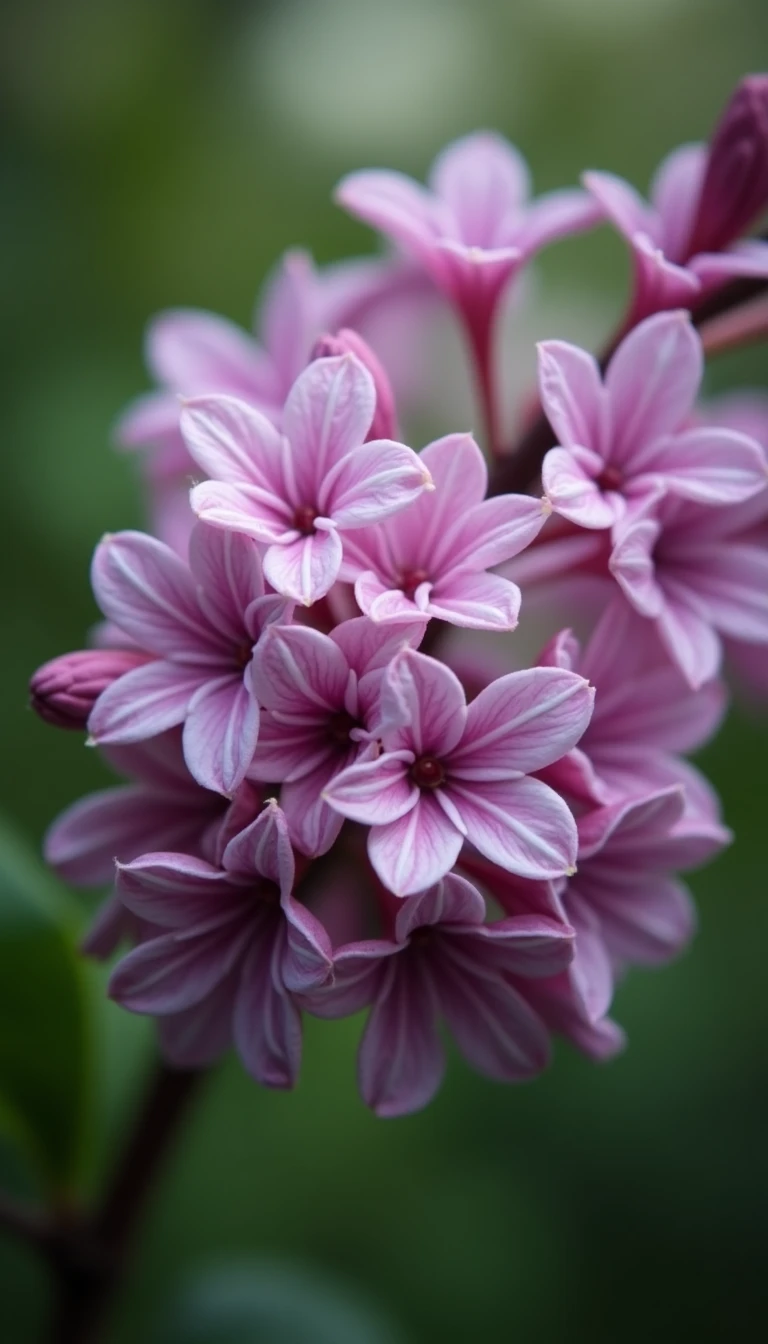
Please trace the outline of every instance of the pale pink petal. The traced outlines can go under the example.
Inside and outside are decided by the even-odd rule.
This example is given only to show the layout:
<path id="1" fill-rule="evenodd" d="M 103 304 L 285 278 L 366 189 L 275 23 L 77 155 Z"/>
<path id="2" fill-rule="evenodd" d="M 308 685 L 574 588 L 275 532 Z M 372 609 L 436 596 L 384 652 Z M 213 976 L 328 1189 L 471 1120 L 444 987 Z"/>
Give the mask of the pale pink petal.
<path id="1" fill-rule="evenodd" d="M 259 709 L 257 701 L 241 675 L 237 674 L 207 682 L 199 688 L 190 701 L 184 726 L 183 739 L 185 759 L 193 777 L 204 787 L 228 796 L 232 794 L 245 777 L 256 747 L 259 725 Z"/>
<path id="2" fill-rule="evenodd" d="M 490 250 L 507 241 L 506 230 L 525 204 L 530 193 L 530 178 L 526 163 L 516 148 L 495 132 L 481 131 L 466 136 L 447 146 L 434 161 L 429 176 L 429 186 L 449 207 L 457 236 L 466 244 Z"/>
<path id="3" fill-rule="evenodd" d="M 439 964 L 435 966 L 434 976 L 441 1010 L 461 1052 L 471 1066 L 485 1076 L 508 1082 L 520 1081 L 541 1072 L 549 1060 L 549 1035 L 543 1023 L 517 991 L 497 974 L 473 974 L 465 964 L 454 965 L 452 955 L 454 939 L 446 938 L 443 942 Z"/>
<path id="4" fill-rule="evenodd" d="M 285 930 L 271 937 L 266 928 L 262 936 L 254 942 L 243 964 L 234 1015 L 234 1033 L 236 1048 L 246 1069 L 259 1082 L 268 1087 L 289 1088 L 296 1084 L 300 1065 L 302 1037 L 300 1012 L 290 995 L 282 986 L 279 967 Z"/>
<path id="5" fill-rule="evenodd" d="M 627 182 L 610 173 L 591 171 L 583 174 L 582 181 L 589 192 L 599 203 L 608 219 L 612 221 L 619 231 L 631 240 L 634 234 L 640 231 L 654 232 L 656 226 L 654 214 L 642 198 Z"/>
<path id="6" fill-rule="evenodd" d="M 272 625 L 267 629 L 253 659 L 253 687 L 259 702 L 272 711 L 291 716 L 334 713 L 342 709 L 349 676 L 348 660 L 333 639 L 309 627 Z"/>
<path id="7" fill-rule="evenodd" d="M 733 431 L 713 427 L 694 429 L 655 441 L 640 449 L 633 458 L 633 469 L 638 475 L 640 485 L 644 476 L 659 477 L 668 490 L 683 497 L 703 504 L 722 505 L 741 502 L 765 489 L 768 478 L 764 452 L 757 442 Z"/>
<path id="8" fill-rule="evenodd" d="M 97 743 L 130 743 L 153 737 L 181 723 L 185 718 L 190 700 L 200 685 L 207 680 L 211 669 L 187 668 L 179 664 L 156 660 L 124 675 L 102 692 L 95 704 L 87 724 L 91 737 Z"/>
<path id="9" fill-rule="evenodd" d="M 385 720 L 391 715 L 392 721 L 407 724 L 402 736 L 402 746 L 409 745 L 417 755 L 430 754 L 443 755 L 451 751 L 462 738 L 467 714 L 465 694 L 459 680 L 444 664 L 405 647 L 390 663 L 382 687 L 382 708 Z"/>
<path id="10" fill-rule="evenodd" d="M 325 801 L 343 816 L 370 825 L 386 825 L 402 817 L 417 805 L 420 792 L 410 780 L 408 771 L 412 757 L 409 753 L 393 752 L 384 754 L 376 760 L 351 766 L 335 777 L 324 793 Z"/>
<path id="11" fill-rule="evenodd" d="M 430 595 L 428 610 L 430 616 L 467 628 L 510 631 L 517 627 L 521 600 L 520 591 L 516 584 L 497 575 L 485 573 L 465 573 L 457 572 L 436 586 Z M 371 613 L 377 619 L 380 607 L 377 603 Z"/>
<path id="12" fill-rule="evenodd" d="M 763 546 L 734 542 L 713 552 L 705 545 L 687 549 L 685 583 L 696 598 L 695 608 L 723 634 L 749 642 L 768 643 L 768 555 Z"/>
<path id="13" fill-rule="evenodd" d="M 217 643 L 200 611 L 191 574 L 176 554 L 162 543 L 143 533 L 126 531 L 105 537 L 96 549 L 92 565 L 91 576 L 94 593 L 104 615 L 137 642 L 140 647 L 161 656 L 170 656 L 200 663 L 216 657 Z"/>
<path id="14" fill-rule="evenodd" d="M 193 488 L 190 494 L 190 505 L 195 515 L 205 523 L 215 527 L 231 530 L 253 538 L 261 544 L 268 545 L 288 538 L 292 540 L 297 534 L 293 524 L 293 510 L 281 497 L 264 488 L 247 484 L 239 485 L 206 480 Z"/>
<path id="15" fill-rule="evenodd" d="M 319 505 L 323 514 L 333 519 L 338 527 L 344 529 L 357 529 L 382 520 L 415 502 L 424 490 L 434 488 L 429 473 L 419 457 L 410 448 L 383 439 L 364 444 L 336 463 L 325 478 L 319 496 Z"/>
<path id="16" fill-rule="evenodd" d="M 349 667 L 353 668 L 360 678 L 373 671 L 383 669 L 404 644 L 417 648 L 425 630 L 421 621 L 408 620 L 397 626 L 382 627 L 363 617 L 354 617 L 336 626 L 330 637 L 343 653 Z"/>
<path id="17" fill-rule="evenodd" d="M 446 815 L 437 798 L 424 790 L 410 810 L 398 819 L 383 825 L 373 825 L 368 837 L 368 853 L 372 866 L 384 885 L 397 896 L 409 896 L 438 882 L 450 871 L 462 847 L 463 837 Z"/>
<path id="18" fill-rule="evenodd" d="M 539 667 L 509 674 L 492 682 L 468 705 L 465 731 L 462 741 L 449 755 L 450 780 L 473 781 L 504 780 L 517 773 L 526 774 L 540 769 L 563 756 L 574 747 L 586 728 L 592 713 L 594 692 L 585 679 L 572 672 L 554 667 Z"/>
<path id="19" fill-rule="evenodd" d="M 332 527 L 327 530 L 318 531 L 285 544 L 270 546 L 264 557 L 264 575 L 278 593 L 305 606 L 310 606 L 328 593 L 338 577 L 342 556 L 342 542 L 336 529 Z"/>
<path id="20" fill-rule="evenodd" d="M 274 364 L 275 388 L 280 403 L 307 362 L 310 351 L 310 344 L 317 331 L 318 276 L 311 256 L 301 249 L 293 248 L 284 253 L 267 279 L 259 305 L 258 327 Z M 339 323 L 321 322 L 319 326 L 334 329 Z"/>
<path id="21" fill-rule="evenodd" d="M 284 432 L 290 443 L 294 469 L 299 489 L 308 489 L 312 497 L 329 471 L 340 459 L 364 443 L 373 418 L 376 404 L 375 386 L 370 373 L 353 354 L 311 361 L 293 385 L 286 402 L 283 419 Z"/>
<path id="22" fill-rule="evenodd" d="M 638 232 L 631 240 L 633 249 L 635 274 L 635 293 L 632 305 L 632 317 L 635 322 L 646 316 L 669 309 L 692 308 L 702 295 L 702 283 L 688 266 L 676 265 L 666 259 L 660 247 L 655 244 L 649 236 Z M 657 230 L 662 226 L 657 220 Z"/>
<path id="23" fill-rule="evenodd" d="M 527 257 L 551 243 L 591 228 L 600 222 L 603 213 L 591 197 L 576 189 L 561 189 L 545 193 L 529 203 L 513 235 L 513 241 L 523 256 Z"/>
<path id="24" fill-rule="evenodd" d="M 212 395 L 196 397 L 184 403 L 181 410 L 180 425 L 187 447 L 194 460 L 206 475 L 215 480 L 231 484 L 252 484 L 281 496 L 283 492 L 283 469 L 284 445 L 280 434 L 266 417 L 253 407 L 233 397 Z"/>
<path id="25" fill-rule="evenodd" d="M 553 448 L 547 452 L 542 465 L 542 484 L 551 507 L 559 514 L 582 527 L 600 529 L 611 527 L 623 517 L 624 505 L 622 498 L 614 491 L 603 493 L 597 482 L 602 463 L 590 453 L 589 465 L 584 449 L 577 455 L 563 448 Z"/>
<path id="26" fill-rule="evenodd" d="M 259 551 L 255 542 L 249 537 L 198 523 L 193 528 L 189 544 L 189 565 L 198 586 L 197 593 L 198 603 L 210 622 L 228 638 L 236 643 L 243 643 L 244 614 L 252 602 L 263 597 L 264 589 Z"/>
<path id="27" fill-rule="evenodd" d="M 654 517 L 642 516 L 619 526 L 609 562 L 609 567 L 631 605 L 644 617 L 658 617 L 664 607 L 664 596 L 656 577 L 654 562 L 654 549 L 660 533 L 660 524 Z"/>
<path id="28" fill-rule="evenodd" d="M 439 1087 L 445 1068 L 444 1054 L 437 1030 L 437 1002 L 429 969 L 418 962 L 412 966 L 401 964 L 407 952 L 391 958 L 385 968 L 382 983 L 361 1042 L 358 1066 L 358 1078 L 363 1101 L 381 1117 L 390 1117 L 410 1113 L 426 1106 Z"/>
<path id="29" fill-rule="evenodd" d="M 372 170 L 353 173 L 342 180 L 334 193 L 336 201 L 353 215 L 365 221 L 415 254 L 423 261 L 431 260 L 436 232 L 434 220 L 440 213 L 431 194 L 411 179 L 397 172 Z"/>
<path id="30" fill-rule="evenodd" d="M 355 582 L 355 598 L 360 608 L 373 622 L 384 624 L 395 623 L 399 626 L 406 621 L 425 623 L 430 617 L 428 596 L 422 611 L 401 589 L 388 589 L 370 570 L 360 575 Z M 428 594 L 431 585 L 425 584 L 420 586 Z"/>
<path id="31" fill-rule="evenodd" d="M 488 472 L 484 457 L 479 447 L 471 435 L 466 433 L 453 433 L 431 442 L 423 450 L 420 456 L 430 473 L 434 483 L 436 492 L 435 499 L 428 502 L 448 516 L 459 499 L 465 507 L 471 507 L 483 501 L 487 492 Z"/>
<path id="32" fill-rule="evenodd" d="M 604 382 L 610 403 L 613 430 L 611 459 L 619 465 L 632 466 L 635 453 L 651 440 L 679 429 L 691 411 L 703 374 L 703 356 L 700 341 L 685 311 L 656 314 L 641 323 L 625 338 L 610 361 Z"/>
<path id="33" fill-rule="evenodd" d="M 677 148 L 662 161 L 651 182 L 650 198 L 660 217 L 663 248 L 666 255 L 673 262 L 686 260 L 693 224 L 697 209 L 708 156 L 707 147 L 700 144 L 687 144 Z"/>
<path id="34" fill-rule="evenodd" d="M 179 429 L 180 404 L 177 396 L 164 392 L 152 392 L 135 397 L 118 418 L 113 432 L 116 447 L 127 450 L 153 448 L 148 465 L 149 472 L 153 481 L 190 469 L 191 463 Z"/>
<path id="35" fill-rule="evenodd" d="M 162 313 L 153 320 L 147 333 L 146 348 L 147 361 L 156 378 L 181 394 L 190 395 L 205 391 L 232 391 L 257 395 L 267 376 L 265 355 L 253 339 L 234 324 L 219 316 L 204 311 L 177 309 Z"/>
<path id="36" fill-rule="evenodd" d="M 464 567 L 478 570 L 501 564 L 524 550 L 537 536 L 550 514 L 550 507 L 544 499 L 516 494 L 504 495 L 469 506 L 466 497 L 459 493 L 453 497 L 447 510 L 452 522 L 434 542 L 434 564 L 436 570 L 452 570 Z"/>
<path id="37" fill-rule="evenodd" d="M 704 289 L 708 291 L 733 279 L 743 278 L 768 279 L 768 243 L 757 240 L 749 240 L 744 242 L 737 243 L 722 252 L 709 254 L 703 252 L 690 260 L 690 268 L 701 282 Z"/>
<path id="38" fill-rule="evenodd" d="M 334 754 L 334 744 L 329 740 L 326 717 L 321 723 L 318 717 L 307 716 L 305 721 L 288 724 L 271 719 L 268 711 L 263 711 L 260 718 L 259 735 L 254 755 L 248 773 L 249 778 L 267 783 L 277 783 L 287 780 L 299 779 L 305 774 L 317 768 Z"/>
<path id="39" fill-rule="evenodd" d="M 677 596 L 670 598 L 669 593 L 657 620 L 657 629 L 667 651 L 693 690 L 698 690 L 719 673 L 722 658 L 722 647 L 718 636 L 709 623 Z"/>
<path id="40" fill-rule="evenodd" d="M 468 840 L 491 861 L 520 876 L 539 880 L 564 875 L 575 868 L 577 840 L 576 826 L 569 809 L 556 793 L 538 780 L 525 777 L 516 780 L 466 784 L 451 780 L 450 797 L 465 827 Z"/>
<path id="41" fill-rule="evenodd" d="M 538 344 L 538 380 L 542 406 L 560 445 L 565 448 L 579 446 L 593 449 L 598 455 L 602 453 L 606 427 L 606 401 L 600 370 L 594 357 L 578 347 L 559 341 L 547 341 Z"/>

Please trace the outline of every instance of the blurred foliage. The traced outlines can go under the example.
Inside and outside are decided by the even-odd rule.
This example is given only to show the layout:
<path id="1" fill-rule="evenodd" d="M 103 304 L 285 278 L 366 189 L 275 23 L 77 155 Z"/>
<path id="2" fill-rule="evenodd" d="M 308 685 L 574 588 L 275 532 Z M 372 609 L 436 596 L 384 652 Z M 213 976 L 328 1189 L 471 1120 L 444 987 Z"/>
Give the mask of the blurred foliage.
<path id="1" fill-rule="evenodd" d="M 257 285 L 285 245 L 308 245 L 322 261 L 370 247 L 370 236 L 331 205 L 330 188 L 343 171 L 372 162 L 421 173 L 444 140 L 480 124 L 496 125 L 527 153 L 539 189 L 572 182 L 586 165 L 616 170 L 642 186 L 671 145 L 706 135 L 735 80 L 768 54 L 768 9 L 763 0 L 227 0 L 5 0 L 0 17 L 0 295 L 4 311 L 2 360 L 3 523 L 2 806 L 34 846 L 62 806 L 106 781 L 104 768 L 77 736 L 54 732 L 25 712 L 27 676 L 44 659 L 79 645 L 97 614 L 86 583 L 90 554 L 102 531 L 141 523 L 140 499 L 132 464 L 107 451 L 111 422 L 123 403 L 147 384 L 141 361 L 142 328 L 149 314 L 172 303 L 211 307 L 247 324 Z M 117 1317 L 114 1344 L 133 1344 L 172 1319 L 173 1293 L 202 1263 L 269 1259 L 350 1286 L 417 1344 L 504 1340 L 675 1344 L 749 1337 L 762 1314 L 768 1177 L 764 1125 L 766 1105 L 764 963 L 766 940 L 764 727 L 740 710 L 701 762 L 720 792 L 737 844 L 695 882 L 702 928 L 691 954 L 671 969 L 630 977 L 616 1005 L 632 1044 L 623 1058 L 599 1069 L 562 1047 L 548 1075 L 529 1087 L 503 1090 L 472 1076 L 454 1059 L 447 1086 L 427 1113 L 397 1122 L 377 1122 L 355 1096 L 354 1055 L 360 1024 L 309 1023 L 304 1075 L 296 1096 L 260 1092 L 230 1060 L 215 1077 L 172 1158 Z M 0 953 L 3 1043 L 22 1025 L 41 1068 L 33 1125 L 59 1175 L 76 1155 L 80 1002 L 66 934 L 45 913 L 42 881 L 24 914 L 23 954 Z M 536 299 L 547 334 L 599 342 L 621 304 L 627 263 L 620 243 L 603 230 L 547 254 Z M 104 1096 L 86 1159 L 92 1184 L 125 1124 L 148 1043 L 147 1025 L 104 1005 L 94 1026 Z M 2 1344 L 39 1340 L 45 1284 L 28 1252 L 1 1242 Z M 720 361 L 709 375 L 712 389 L 765 379 L 765 350 Z M 0 1179 L 20 1190 L 28 1177 L 2 1149 Z M 520 331 L 516 348 L 531 348 L 533 332 Z"/>

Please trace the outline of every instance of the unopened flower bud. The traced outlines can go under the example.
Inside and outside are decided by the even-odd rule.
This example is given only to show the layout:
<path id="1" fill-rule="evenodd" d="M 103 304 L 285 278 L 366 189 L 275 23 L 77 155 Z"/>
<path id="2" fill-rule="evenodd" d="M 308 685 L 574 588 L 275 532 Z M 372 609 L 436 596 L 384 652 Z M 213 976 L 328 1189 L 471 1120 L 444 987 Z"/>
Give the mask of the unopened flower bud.
<path id="1" fill-rule="evenodd" d="M 42 719 L 57 727 L 69 729 L 84 729 L 96 699 L 117 678 L 146 662 L 147 655 L 138 651 L 93 649 L 72 652 L 49 661 L 37 670 L 30 681 L 31 706 Z"/>
<path id="2" fill-rule="evenodd" d="M 698 253 L 719 251 L 743 235 L 768 205 L 768 74 L 746 76 L 736 88 L 714 132 L 710 145 L 708 161 L 688 251 L 691 256 Z"/>
<path id="3" fill-rule="evenodd" d="M 346 328 L 334 334 L 322 334 L 315 343 L 311 355 L 312 360 L 353 353 L 366 368 L 373 379 L 376 391 L 376 408 L 366 441 L 382 439 L 398 439 L 398 434 L 394 394 L 387 374 L 382 364 L 370 347 L 356 331 Z"/>

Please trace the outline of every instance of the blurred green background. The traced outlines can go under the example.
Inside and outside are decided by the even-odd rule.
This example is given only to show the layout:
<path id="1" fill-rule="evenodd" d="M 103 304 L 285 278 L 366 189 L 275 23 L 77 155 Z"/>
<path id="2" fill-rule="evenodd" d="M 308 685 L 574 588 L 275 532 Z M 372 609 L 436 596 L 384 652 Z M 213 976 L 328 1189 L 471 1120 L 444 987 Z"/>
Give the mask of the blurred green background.
<path id="1" fill-rule="evenodd" d="M 705 136 L 739 75 L 768 65 L 768 6 L 760 0 L 207 0 L 5 0 L 0 14 L 2 390 L 2 810 L 34 849 L 57 810 L 107 778 L 77 737 L 48 730 L 26 710 L 26 679 L 38 663 L 81 644 L 96 613 L 86 581 L 90 553 L 103 530 L 141 524 L 140 496 L 132 465 L 108 450 L 113 416 L 146 382 L 140 347 L 146 318 L 168 304 L 207 306 L 248 325 L 257 286 L 284 246 L 307 245 L 321 262 L 371 247 L 370 236 L 332 207 L 329 190 L 345 170 L 376 163 L 420 174 L 445 140 L 480 125 L 496 126 L 525 151 L 539 189 L 573 182 L 584 166 L 614 169 L 642 186 L 668 147 Z M 765 725 L 740 710 L 703 759 L 739 841 L 695 883 L 702 928 L 690 954 L 668 970 L 631 976 L 615 1008 L 631 1039 L 627 1054 L 600 1068 L 559 1046 L 550 1072 L 531 1087 L 503 1090 L 474 1077 L 454 1058 L 446 1087 L 426 1114 L 395 1122 L 376 1121 L 356 1097 L 353 1066 L 359 1023 L 309 1024 L 304 1075 L 295 1096 L 260 1092 L 230 1060 L 211 1081 L 159 1187 L 115 1323 L 115 1344 L 152 1340 L 321 1342 L 321 1325 L 245 1332 L 221 1324 L 245 1285 L 281 1280 L 273 1265 L 327 1282 L 341 1305 L 362 1300 L 376 1325 L 335 1324 L 328 1338 L 456 1344 L 464 1340 L 660 1344 L 752 1338 L 764 1313 L 768 1180 L 766 1037 Z M 603 231 L 548 254 L 537 299 L 548 334 L 598 342 L 621 303 L 627 267 L 621 245 Z M 101 985 L 91 976 L 100 1085 L 85 1154 L 87 1179 L 97 1181 L 108 1143 L 125 1123 L 150 1045 L 147 1025 L 100 1006 Z M 0 1236 L 0 1337 L 5 1344 L 41 1339 L 46 1279 L 34 1256 Z M 709 374 L 711 389 L 765 380 L 764 351 L 722 361 Z M 55 1064 L 69 1089 L 67 1046 L 40 1035 L 40 1068 Z M 9 1143 L 0 1156 L 3 1183 L 23 1191 L 30 1179 Z M 32 968 L 25 984 L 45 1017 L 47 987 Z M 241 1277 L 208 1282 L 208 1268 L 233 1264 Z"/>

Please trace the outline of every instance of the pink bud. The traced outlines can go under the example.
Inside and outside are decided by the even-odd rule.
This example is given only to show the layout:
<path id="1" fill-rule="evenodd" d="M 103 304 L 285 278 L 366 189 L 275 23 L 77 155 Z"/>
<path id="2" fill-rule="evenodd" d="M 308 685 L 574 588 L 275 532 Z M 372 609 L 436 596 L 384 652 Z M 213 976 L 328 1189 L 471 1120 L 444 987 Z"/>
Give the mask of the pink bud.
<path id="1" fill-rule="evenodd" d="M 97 697 L 120 676 L 148 661 L 148 655 L 136 651 L 95 649 L 72 652 L 49 661 L 37 670 L 30 681 L 31 706 L 42 719 L 57 727 L 68 729 L 84 729 Z"/>
<path id="2" fill-rule="evenodd" d="M 357 332 L 346 327 L 334 335 L 324 334 L 317 339 L 312 350 L 311 360 L 353 353 L 367 369 L 373 379 L 376 391 L 376 409 L 366 441 L 382 439 L 398 439 L 398 434 L 394 395 L 388 376 L 382 364 L 369 346 Z"/>
<path id="3" fill-rule="evenodd" d="M 746 76 L 736 88 L 714 132 L 710 145 L 707 167 L 688 249 L 689 257 L 698 253 L 719 251 L 744 234 L 768 204 L 768 74 Z"/>

